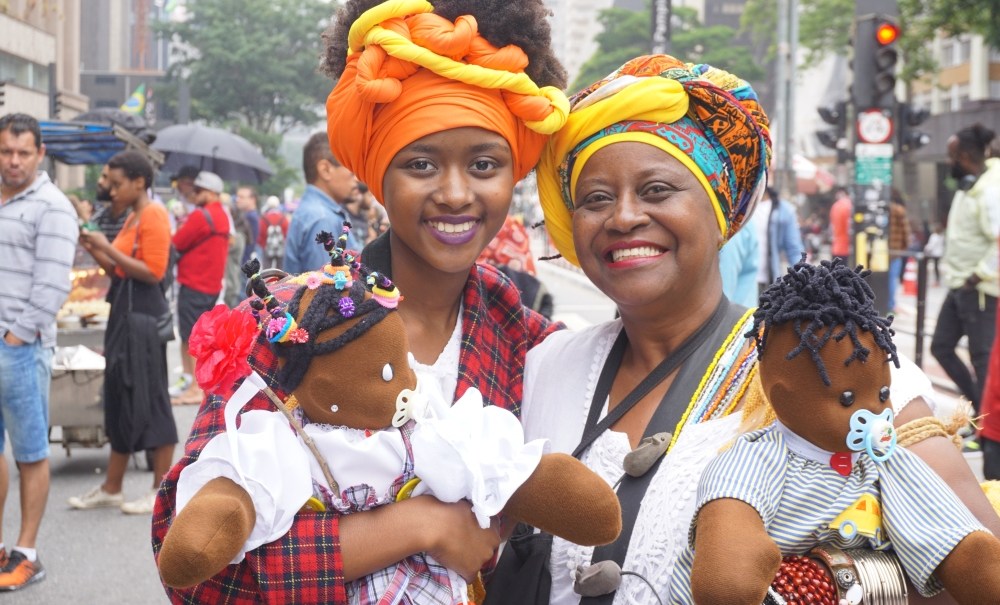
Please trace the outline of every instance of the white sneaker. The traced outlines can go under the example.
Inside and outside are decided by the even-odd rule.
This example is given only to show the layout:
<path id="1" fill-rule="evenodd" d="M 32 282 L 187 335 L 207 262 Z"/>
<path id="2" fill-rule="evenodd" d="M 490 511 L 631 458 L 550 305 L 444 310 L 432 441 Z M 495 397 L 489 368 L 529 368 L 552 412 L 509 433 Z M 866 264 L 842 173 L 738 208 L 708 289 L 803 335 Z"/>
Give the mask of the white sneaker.
<path id="1" fill-rule="evenodd" d="M 104 507 L 117 507 L 122 505 L 123 501 L 123 494 L 120 492 L 116 494 L 111 494 L 104 491 L 100 485 L 99 485 L 84 495 L 71 497 L 68 499 L 68 503 L 72 508 L 79 509 L 88 509 Z"/>
<path id="2" fill-rule="evenodd" d="M 192 383 L 192 377 L 190 374 L 182 373 L 175 382 L 174 384 L 169 387 L 168 392 L 171 398 L 175 398 L 180 396 L 189 388 Z"/>
<path id="3" fill-rule="evenodd" d="M 130 514 L 141 515 L 139 514 L 151 515 L 154 509 L 156 496 L 159 489 L 153 489 L 145 495 L 135 500 L 127 502 L 121 503 L 120 508 L 123 513 Z"/>

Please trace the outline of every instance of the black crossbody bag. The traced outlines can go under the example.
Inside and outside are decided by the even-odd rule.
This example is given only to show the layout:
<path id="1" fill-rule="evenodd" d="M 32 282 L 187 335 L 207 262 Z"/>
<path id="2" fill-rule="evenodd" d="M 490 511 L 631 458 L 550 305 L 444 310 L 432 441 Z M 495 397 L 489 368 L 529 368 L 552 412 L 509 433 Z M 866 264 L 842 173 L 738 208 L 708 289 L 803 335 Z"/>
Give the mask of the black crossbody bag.
<path id="1" fill-rule="evenodd" d="M 598 421 L 623 358 L 628 341 L 624 329 L 620 332 L 606 360 L 596 387 L 582 438 L 572 455 L 577 458 L 606 430 L 612 426 L 654 388 L 680 367 L 679 371 L 646 428 L 644 438 L 661 432 L 674 430 L 696 389 L 705 370 L 743 312 L 743 308 L 730 304 L 724 296 L 710 318 L 642 380 L 602 421 Z M 508 540 L 490 580 L 484 605 L 548 605 L 550 601 L 551 577 L 549 566 L 553 536 L 520 522 Z M 663 457 L 658 460 L 642 477 L 634 478 L 625 475 L 617 491 L 622 510 L 623 528 L 619 538 L 611 544 L 595 548 L 593 562 L 611 559 L 623 564 L 642 498 Z M 601 597 L 581 597 L 581 605 L 612 604 L 615 592 Z"/>
<path id="2" fill-rule="evenodd" d="M 165 288 L 162 280 L 160 286 L 161 291 L 164 295 L 164 301 L 166 304 L 166 310 L 160 313 L 155 316 L 158 337 L 163 344 L 174 340 L 175 338 L 173 314 L 167 301 L 165 295 Z M 136 215 L 136 233 L 131 255 L 135 259 L 139 246 L 140 234 L 139 229 L 140 225 L 138 215 Z M 126 276 L 124 286 L 128 288 L 129 298 L 129 305 L 128 309 L 130 314 L 132 313 L 132 295 L 134 279 Z M 168 262 L 167 272 L 169 273 L 172 269 Z"/>

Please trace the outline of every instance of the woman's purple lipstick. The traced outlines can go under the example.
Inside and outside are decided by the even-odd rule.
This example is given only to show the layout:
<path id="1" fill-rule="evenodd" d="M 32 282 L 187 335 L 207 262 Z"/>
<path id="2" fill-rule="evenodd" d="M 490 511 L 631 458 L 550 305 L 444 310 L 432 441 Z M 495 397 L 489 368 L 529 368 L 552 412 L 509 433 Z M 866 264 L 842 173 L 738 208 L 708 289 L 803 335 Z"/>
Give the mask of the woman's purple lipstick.
<path id="1" fill-rule="evenodd" d="M 460 215 L 441 215 L 424 221 L 431 234 L 439 241 L 448 245 L 461 245 L 467 243 L 473 239 L 478 231 L 481 221 L 474 216 Z"/>

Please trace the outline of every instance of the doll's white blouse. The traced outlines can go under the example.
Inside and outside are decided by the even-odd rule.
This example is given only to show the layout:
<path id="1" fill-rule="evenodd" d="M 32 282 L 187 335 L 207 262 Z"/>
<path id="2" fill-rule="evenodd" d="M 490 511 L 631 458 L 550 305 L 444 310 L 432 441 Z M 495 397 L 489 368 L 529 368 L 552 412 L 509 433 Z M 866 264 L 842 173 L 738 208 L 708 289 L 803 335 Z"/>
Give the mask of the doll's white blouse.
<path id="1" fill-rule="evenodd" d="M 687 544 L 687 537 L 694 511 L 698 482 L 703 471 L 719 450 L 738 436 L 740 421 L 739 413 L 687 427 L 657 470 L 642 501 L 623 568 L 641 575 L 651 582 L 661 599 L 666 599 L 675 562 Z M 614 341 L 621 329 L 620 319 L 575 332 L 565 331 L 555 333 L 527 353 L 522 418 L 526 440 L 548 438 L 553 452 L 571 453 L 579 443 L 599 376 Z M 550 564 L 552 578 L 551 605 L 577 605 L 581 599 L 573 590 L 573 574 L 577 566 L 591 563 L 594 547 L 582 547 L 556 537 L 553 542 Z M 622 460 L 631 449 L 626 433 L 608 430 L 595 440 L 582 457 L 582 461 L 612 485 L 622 476 Z M 933 391 L 929 380 L 911 361 L 901 358 L 901 369 L 892 368 L 891 398 L 896 412 L 917 396 L 923 396 L 933 405 Z M 657 602 L 644 581 L 626 574 L 614 600 L 614 605 L 646 605 Z M 606 400 L 602 417 L 608 412 Z"/>

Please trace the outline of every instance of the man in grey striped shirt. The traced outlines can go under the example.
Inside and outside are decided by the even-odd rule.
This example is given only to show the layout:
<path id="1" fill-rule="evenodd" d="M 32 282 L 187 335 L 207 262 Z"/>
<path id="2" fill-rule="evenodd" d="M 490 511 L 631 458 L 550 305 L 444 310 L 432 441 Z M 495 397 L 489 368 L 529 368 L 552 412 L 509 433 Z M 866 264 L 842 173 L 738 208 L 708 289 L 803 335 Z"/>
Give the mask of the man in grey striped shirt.
<path id="1" fill-rule="evenodd" d="M 49 491 L 48 402 L 52 359 L 56 338 L 56 314 L 69 294 L 71 269 L 79 231 L 76 212 L 70 202 L 38 166 L 45 157 L 38 121 L 25 114 L 8 114 L 0 119 L 0 282 L 0 403 L 0 453 L 3 447 L 4 432 L 9 433 L 13 454 L 18 467 L 21 498 L 21 532 L 10 554 L 0 539 L 0 591 L 13 591 L 42 579 L 45 573 L 36 551 L 36 539 Z M 9 480 L 6 460 L 0 455 L 0 528 Z"/>

